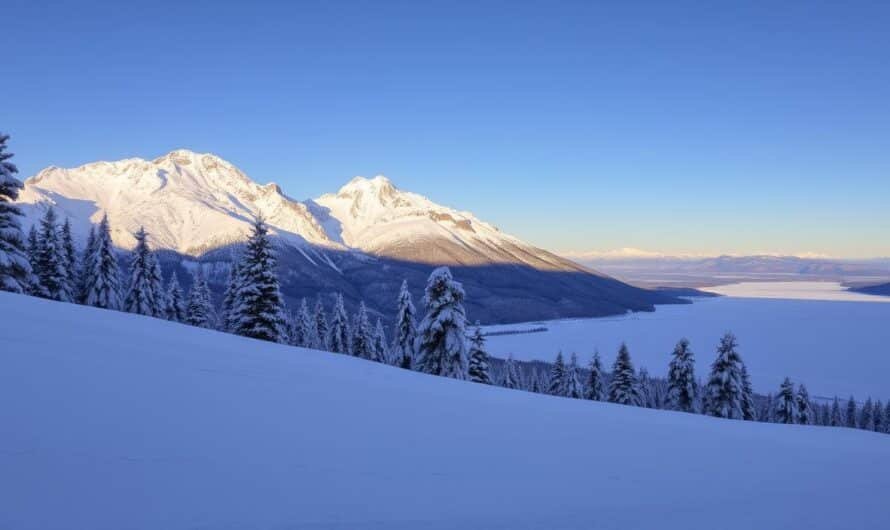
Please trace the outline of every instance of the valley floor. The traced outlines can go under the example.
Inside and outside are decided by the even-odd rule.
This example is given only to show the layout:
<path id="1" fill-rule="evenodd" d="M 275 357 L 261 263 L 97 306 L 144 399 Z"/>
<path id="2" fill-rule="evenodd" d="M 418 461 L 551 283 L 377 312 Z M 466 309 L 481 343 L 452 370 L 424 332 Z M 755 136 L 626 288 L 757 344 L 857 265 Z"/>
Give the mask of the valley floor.
<path id="1" fill-rule="evenodd" d="M 890 526 L 890 437 L 858 430 L 752 423 L 551 397 L 428 376 L 339 355 L 280 346 L 137 316 L 0 293 L 3 339 L 0 366 L 0 528 L 11 530 L 101 529 L 527 529 L 626 528 L 695 529 L 882 529 Z"/>

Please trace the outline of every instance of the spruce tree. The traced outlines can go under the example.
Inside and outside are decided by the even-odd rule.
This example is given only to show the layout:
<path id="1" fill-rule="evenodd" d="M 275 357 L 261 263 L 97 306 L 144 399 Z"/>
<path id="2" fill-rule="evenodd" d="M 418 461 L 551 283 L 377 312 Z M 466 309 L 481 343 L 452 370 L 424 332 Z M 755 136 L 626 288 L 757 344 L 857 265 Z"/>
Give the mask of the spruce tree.
<path id="1" fill-rule="evenodd" d="M 307 300 L 303 298 L 300 303 L 298 311 L 294 318 L 293 334 L 291 338 L 291 343 L 296 346 L 309 348 L 313 348 L 317 347 L 316 342 L 313 337 L 313 331 L 314 327 L 312 321 L 308 308 Z"/>
<path id="2" fill-rule="evenodd" d="M 797 411 L 797 423 L 807 425 L 815 423 L 814 419 L 814 415 L 809 398 L 808 392 L 804 384 L 799 384 L 796 397 Z"/>
<path id="3" fill-rule="evenodd" d="M 883 406 L 881 401 L 879 399 L 874 403 L 872 415 L 873 420 L 873 430 L 876 432 L 883 432 L 884 429 L 883 424 Z"/>
<path id="4" fill-rule="evenodd" d="M 220 316 L 220 324 L 223 330 L 230 331 L 234 328 L 235 324 L 233 317 L 234 315 L 234 309 L 237 303 L 239 294 L 239 288 L 241 284 L 240 267 L 240 263 L 241 257 L 239 257 L 232 264 L 229 270 L 229 274 L 222 302 Z"/>
<path id="5" fill-rule="evenodd" d="M 605 399 L 605 388 L 603 372 L 600 356 L 597 350 L 593 356 L 589 365 L 589 372 L 585 387 L 585 398 L 589 400 L 602 401 Z"/>
<path id="6" fill-rule="evenodd" d="M 66 276 L 66 282 L 71 295 L 71 301 L 79 301 L 80 288 L 79 281 L 80 277 L 79 270 L 79 265 L 71 228 L 70 221 L 67 217 L 61 227 L 59 234 L 59 239 L 64 260 Z"/>
<path id="7" fill-rule="evenodd" d="M 485 346 L 485 340 L 478 322 L 478 320 L 469 341 L 469 358 L 468 377 L 470 381 L 485 384 L 492 384 L 489 372 L 489 358 Z"/>
<path id="8" fill-rule="evenodd" d="M 95 247 L 90 265 L 90 270 L 86 278 L 85 288 L 86 292 L 84 303 L 88 305 L 109 309 L 121 309 L 121 295 L 120 272 L 110 234 L 109 222 L 106 214 L 100 223 L 96 233 Z"/>
<path id="9" fill-rule="evenodd" d="M 463 304 L 465 295 L 462 285 L 453 279 L 450 270 L 445 266 L 431 272 L 425 291 L 424 301 L 426 308 L 426 314 L 418 329 L 418 369 L 422 372 L 459 379 L 467 379 L 468 363 L 466 332 L 466 314 Z"/>
<path id="10" fill-rule="evenodd" d="M 26 292 L 32 296 L 47 297 L 47 292 L 40 282 L 40 277 L 38 273 L 40 266 L 40 259 L 41 247 L 36 224 L 32 224 L 29 229 L 25 249 L 31 272 L 28 278 Z"/>
<path id="11" fill-rule="evenodd" d="M 149 316 L 160 316 L 158 312 L 158 302 L 155 298 L 158 288 L 155 283 L 151 253 L 147 243 L 148 233 L 142 227 L 134 234 L 136 245 L 132 254 L 130 265 L 130 281 L 124 301 L 124 311 Z"/>
<path id="12" fill-rule="evenodd" d="M 346 354 L 350 353 L 350 342 L 351 332 L 342 294 L 336 293 L 335 299 L 327 342 L 330 351 L 337 353 L 342 353 Z"/>
<path id="13" fill-rule="evenodd" d="M 872 398 L 869 396 L 860 411 L 858 426 L 860 429 L 867 430 L 873 430 L 874 426 L 873 419 L 873 405 Z"/>
<path id="14" fill-rule="evenodd" d="M 521 384 L 519 373 L 518 373 L 515 362 L 511 353 L 504 362 L 503 369 L 503 374 L 501 384 L 500 386 L 510 389 L 520 389 L 522 385 Z"/>
<path id="15" fill-rule="evenodd" d="M 276 263 L 272 242 L 268 234 L 268 229 L 263 218 L 259 215 L 254 221 L 251 235 L 247 242 L 241 259 L 240 272 L 240 283 L 235 303 L 232 309 L 231 331 L 236 334 L 257 339 L 282 343 L 286 342 L 284 303 L 275 269 Z"/>
<path id="16" fill-rule="evenodd" d="M 843 425 L 843 419 L 838 398 L 836 395 L 832 403 L 829 424 L 831 426 L 838 427 Z"/>
<path id="17" fill-rule="evenodd" d="M 397 300 L 397 308 L 393 340 L 392 353 L 398 363 L 402 368 L 411 369 L 415 358 L 415 345 L 417 336 L 416 321 L 416 312 L 406 280 L 403 280 Z"/>
<path id="18" fill-rule="evenodd" d="M 847 427 L 852 428 L 857 428 L 857 405 L 853 396 L 850 397 L 847 403 L 845 418 L 845 423 Z"/>
<path id="19" fill-rule="evenodd" d="M 330 351 L 330 346 L 328 341 L 329 329 L 327 317 L 324 309 L 324 305 L 320 294 L 315 304 L 313 321 L 315 328 L 315 337 L 317 341 L 313 347 L 322 350 Z"/>
<path id="20" fill-rule="evenodd" d="M 194 275 L 186 306 L 186 314 L 185 323 L 189 324 L 193 326 L 211 329 L 215 329 L 215 316 L 210 293 L 209 287 L 199 266 Z"/>
<path id="21" fill-rule="evenodd" d="M 373 345 L 372 329 L 369 321 L 366 306 L 362 300 L 359 305 L 359 309 L 354 317 L 351 338 L 351 345 L 350 352 L 354 356 L 370 360 L 379 361 L 374 350 Z"/>
<path id="22" fill-rule="evenodd" d="M 379 361 L 389 364 L 395 364 L 390 354 L 387 343 L 384 328 L 381 320 L 378 316 L 373 332 L 372 344 L 375 353 Z"/>
<path id="23" fill-rule="evenodd" d="M 177 274 L 174 269 L 171 273 L 165 298 L 166 304 L 164 315 L 167 320 L 178 322 L 185 322 L 187 314 L 184 295 L 179 283 Z"/>
<path id="24" fill-rule="evenodd" d="M 799 417 L 798 414 L 797 399 L 794 391 L 794 387 L 789 378 L 786 377 L 776 398 L 774 417 L 777 423 L 790 424 L 797 423 Z"/>
<path id="25" fill-rule="evenodd" d="M 90 276 L 95 266 L 96 247 L 97 241 L 95 226 L 91 225 L 89 230 L 86 244 L 81 254 L 77 285 L 77 302 L 85 305 L 88 292 L 88 284 Z"/>
<path id="26" fill-rule="evenodd" d="M 583 387 L 580 380 L 578 361 L 577 354 L 572 353 L 568 364 L 566 368 L 564 391 L 563 395 L 570 398 L 579 399 L 583 397 Z"/>
<path id="27" fill-rule="evenodd" d="M 69 302 L 73 300 L 72 287 L 69 283 L 69 273 L 62 242 L 59 236 L 59 229 L 55 212 L 53 208 L 49 207 L 40 222 L 37 273 L 44 289 L 46 297 L 53 300 Z"/>
<path id="28" fill-rule="evenodd" d="M 549 380 L 549 384 L 547 388 L 547 393 L 551 395 L 560 396 L 564 394 L 565 382 L 566 368 L 562 352 L 560 351 L 557 355 L 551 369 Z"/>
<path id="29" fill-rule="evenodd" d="M 669 366 L 668 379 L 668 405 L 670 409 L 688 412 L 695 412 L 696 404 L 698 397 L 698 387 L 695 379 L 694 366 L 695 360 L 687 339 L 683 338 L 675 346 Z"/>
<path id="30" fill-rule="evenodd" d="M 25 293 L 30 291 L 32 272 L 24 237 L 20 221 L 22 214 L 15 202 L 23 185 L 15 176 L 18 171 L 17 167 L 9 160 L 14 154 L 6 152 L 9 135 L 0 133 L 0 290 L 16 293 Z"/>
<path id="31" fill-rule="evenodd" d="M 167 305 L 167 297 L 163 282 L 163 273 L 156 252 L 151 252 L 149 258 L 149 263 L 150 283 L 153 290 L 153 296 L 155 303 L 155 314 L 160 318 L 165 318 L 165 313 Z"/>
<path id="32" fill-rule="evenodd" d="M 640 396 L 635 371 L 631 359 L 629 351 L 626 344 L 622 343 L 612 369 L 612 378 L 610 382 L 609 389 L 608 402 L 638 406 L 640 405 Z"/>
<path id="33" fill-rule="evenodd" d="M 748 421 L 752 421 L 756 420 L 756 412 L 754 400 L 754 394 L 747 369 L 747 368 L 743 361 L 739 359 L 741 369 L 742 391 L 742 419 Z"/>
<path id="34" fill-rule="evenodd" d="M 884 429 L 882 430 L 886 433 L 890 434 L 890 400 L 888 400 L 885 406 L 882 424 Z"/>
<path id="35" fill-rule="evenodd" d="M 647 408 L 656 408 L 655 401 L 655 391 L 653 383 L 649 376 L 648 371 L 645 367 L 640 367 L 637 377 L 637 386 L 639 393 L 639 406 Z"/>
<path id="36" fill-rule="evenodd" d="M 742 419 L 746 416 L 744 411 L 745 387 L 741 358 L 736 350 L 737 342 L 733 334 L 727 333 L 721 339 L 717 352 L 717 357 L 712 365 L 709 379 L 705 389 L 705 412 L 713 416 L 732 419 Z"/>

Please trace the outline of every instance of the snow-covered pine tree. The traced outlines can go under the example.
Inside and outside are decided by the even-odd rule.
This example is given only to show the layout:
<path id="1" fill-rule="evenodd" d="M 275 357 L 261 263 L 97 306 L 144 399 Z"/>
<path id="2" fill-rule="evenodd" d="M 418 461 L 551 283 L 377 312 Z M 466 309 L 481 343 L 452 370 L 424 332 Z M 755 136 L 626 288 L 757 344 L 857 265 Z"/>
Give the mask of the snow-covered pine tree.
<path id="1" fill-rule="evenodd" d="M 77 303 L 86 304 L 89 278 L 94 268 L 95 255 L 97 239 L 95 226 L 91 225 L 89 231 L 86 244 L 81 254 L 77 283 Z"/>
<path id="2" fill-rule="evenodd" d="M 185 323 L 189 324 L 193 326 L 211 329 L 215 329 L 215 315 L 208 284 L 200 267 L 195 271 L 191 288 L 189 292 L 186 308 L 186 314 Z"/>
<path id="3" fill-rule="evenodd" d="M 748 421 L 756 421 L 756 409 L 754 399 L 754 394 L 747 368 L 743 361 L 739 357 L 739 361 L 741 369 L 742 391 L 742 419 Z"/>
<path id="4" fill-rule="evenodd" d="M 694 355 L 689 346 L 689 341 L 683 337 L 675 346 L 669 366 L 668 379 L 668 391 L 667 400 L 669 409 L 687 412 L 695 412 L 698 395 L 698 386 L 695 378 L 694 367 L 695 362 Z"/>
<path id="5" fill-rule="evenodd" d="M 831 422 L 831 417 L 830 406 L 824 403 L 819 406 L 819 424 L 823 426 L 830 426 Z"/>
<path id="6" fill-rule="evenodd" d="M 873 405 L 872 398 L 869 396 L 860 410 L 859 417 L 858 428 L 865 430 L 873 430 L 874 425 L 873 420 Z"/>
<path id="7" fill-rule="evenodd" d="M 705 388 L 705 413 L 713 416 L 734 419 L 743 419 L 745 415 L 744 407 L 745 391 L 745 384 L 741 359 L 736 350 L 737 342 L 734 335 L 727 333 L 721 339 L 717 352 L 717 357 L 712 365 L 710 376 Z"/>
<path id="8" fill-rule="evenodd" d="M 71 301 L 79 301 L 79 265 L 71 228 L 70 221 L 67 216 L 59 231 L 59 241 L 63 258 L 65 263 L 66 280 L 71 296 Z"/>
<path id="9" fill-rule="evenodd" d="M 622 343 L 612 369 L 612 377 L 609 386 L 608 402 L 617 403 L 627 405 L 640 406 L 640 398 L 635 371 L 631 359 L 629 351 L 626 345 Z"/>
<path id="10" fill-rule="evenodd" d="M 137 242 L 131 257 L 129 274 L 130 280 L 124 301 L 124 311 L 149 316 L 158 316 L 158 301 L 154 298 L 159 289 L 155 284 L 151 252 L 147 243 L 148 234 L 141 226 L 134 236 Z"/>
<path id="11" fill-rule="evenodd" d="M 401 368 L 411 369 L 413 365 L 415 356 L 415 347 L 417 335 L 416 322 L 416 312 L 406 280 L 403 280 L 397 300 L 397 308 L 393 338 L 392 353 L 398 364 Z"/>
<path id="12" fill-rule="evenodd" d="M 853 428 L 857 428 L 857 405 L 855 400 L 852 394 L 847 402 L 845 418 L 845 423 L 846 427 Z"/>
<path id="13" fill-rule="evenodd" d="M 885 433 L 890 434 L 890 401 L 889 399 L 885 406 L 883 420 L 882 425 L 883 423 L 884 431 Z"/>
<path id="14" fill-rule="evenodd" d="M 64 251 L 59 235 L 55 210 L 50 205 L 40 222 L 37 272 L 48 299 L 69 302 L 73 300 L 72 287 L 69 283 L 69 274 Z"/>
<path id="15" fill-rule="evenodd" d="M 801 383 L 798 387 L 796 398 L 797 412 L 797 423 L 807 425 L 815 423 L 814 412 L 811 405 L 807 389 L 805 385 Z"/>
<path id="16" fill-rule="evenodd" d="M 372 345 L 379 362 L 383 362 L 387 364 L 397 364 L 391 355 L 388 346 L 383 325 L 381 320 L 378 316 L 373 332 L 373 336 Z"/>
<path id="17" fill-rule="evenodd" d="M 511 353 L 504 362 L 503 367 L 503 372 L 500 386 L 510 389 L 521 389 L 522 385 L 520 380 L 520 376 L 516 367 L 516 364 Z"/>
<path id="18" fill-rule="evenodd" d="M 315 342 L 310 336 L 313 329 L 312 321 L 309 313 L 307 301 L 304 297 L 300 303 L 299 309 L 294 317 L 293 328 L 290 339 L 292 345 L 302 347 L 312 348 L 316 347 Z"/>
<path id="19" fill-rule="evenodd" d="M 766 422 L 770 423 L 774 422 L 774 418 L 773 414 L 774 408 L 774 399 L 772 394 L 768 393 L 758 414 L 758 420 L 762 422 Z"/>
<path id="20" fill-rule="evenodd" d="M 589 400 L 602 401 L 605 399 L 605 388 L 602 365 L 599 352 L 595 351 L 590 363 L 588 376 L 585 387 L 585 398 Z"/>
<path id="21" fill-rule="evenodd" d="M 241 282 L 240 263 L 241 257 L 236 258 L 233 256 L 233 261 L 230 268 L 226 286 L 221 306 L 220 319 L 220 325 L 224 331 L 228 331 L 232 330 L 234 326 L 233 317 L 233 312 L 238 300 L 239 293 L 239 289 Z"/>
<path id="22" fill-rule="evenodd" d="M 166 292 L 164 288 L 163 275 L 159 260 L 156 252 L 152 252 L 150 255 L 149 271 L 150 270 L 151 285 L 154 291 L 155 313 L 159 318 L 165 318 L 165 313 L 167 305 Z"/>
<path id="23" fill-rule="evenodd" d="M 40 241 L 37 230 L 37 223 L 31 225 L 28 233 L 25 247 L 26 251 L 26 255 L 29 262 L 31 273 L 28 280 L 27 294 L 46 298 L 48 296 L 46 291 L 40 282 L 40 278 L 38 273 L 41 248 Z"/>
<path id="24" fill-rule="evenodd" d="M 453 279 L 450 270 L 446 267 L 439 267 L 431 273 L 425 291 L 424 302 L 426 306 L 426 314 L 418 329 L 417 368 L 422 372 L 459 379 L 467 379 L 468 363 L 466 331 L 466 314 L 463 304 L 465 295 L 462 285 Z"/>
<path id="25" fill-rule="evenodd" d="M 327 343 L 331 352 L 349 354 L 350 352 L 350 342 L 351 332 L 342 294 L 336 293 L 335 298 Z"/>
<path id="26" fill-rule="evenodd" d="M 284 303 L 280 290 L 278 278 L 276 272 L 276 261 L 267 225 L 262 217 L 258 216 L 254 220 L 251 234 L 246 244 L 239 269 L 240 283 L 235 303 L 232 309 L 231 331 L 236 334 L 257 339 L 282 343 L 286 342 Z"/>
<path id="27" fill-rule="evenodd" d="M 97 307 L 116 310 L 121 308 L 121 293 L 120 272 L 110 234 L 109 222 L 106 214 L 100 223 L 96 233 L 95 247 L 90 265 L 90 271 L 87 275 L 85 304 Z"/>
<path id="28" fill-rule="evenodd" d="M 171 273 L 165 298 L 166 304 L 164 315 L 167 320 L 178 322 L 185 322 L 187 313 L 185 297 L 179 283 L 175 269 Z"/>
<path id="29" fill-rule="evenodd" d="M 639 406 L 647 408 L 656 408 L 655 403 L 655 391 L 652 380 L 649 376 L 648 371 L 645 367 L 640 367 L 637 378 L 637 386 L 639 390 L 640 402 Z"/>
<path id="30" fill-rule="evenodd" d="M 18 171 L 17 167 L 9 160 L 14 154 L 6 152 L 9 135 L 0 133 L 0 290 L 17 293 L 29 292 L 32 273 L 24 236 L 19 218 L 23 215 L 15 202 L 23 185 L 15 176 Z"/>
<path id="31" fill-rule="evenodd" d="M 366 307 L 363 301 L 361 301 L 357 312 L 354 317 L 351 338 L 351 346 L 350 351 L 352 355 L 365 359 L 379 361 L 373 347 L 373 332 L 369 321 Z"/>
<path id="32" fill-rule="evenodd" d="M 492 384 L 489 372 L 489 358 L 485 346 L 485 339 L 483 335 L 478 320 L 469 341 L 469 356 L 468 377 L 470 381 L 485 384 Z"/>
<path id="33" fill-rule="evenodd" d="M 877 400 L 874 404 L 872 416 L 873 420 L 873 428 L 875 432 L 883 432 L 884 429 L 883 424 L 883 406 L 881 401 Z"/>
<path id="34" fill-rule="evenodd" d="M 324 305 L 320 294 L 314 307 L 313 323 L 315 327 L 315 334 L 316 342 L 313 347 L 322 350 L 330 350 L 330 346 L 328 341 L 329 327 L 327 317 L 324 309 Z"/>
<path id="35" fill-rule="evenodd" d="M 790 424 L 797 423 L 798 417 L 797 399 L 794 391 L 794 387 L 790 379 L 786 377 L 782 384 L 779 392 L 776 397 L 774 416 L 777 423 Z"/>
<path id="36" fill-rule="evenodd" d="M 570 398 L 579 399 L 583 397 L 583 387 L 581 383 L 580 378 L 577 354 L 573 352 L 567 365 L 565 375 L 564 396 Z"/>
<path id="37" fill-rule="evenodd" d="M 838 427 L 843 425 L 843 419 L 838 398 L 835 395 L 831 408 L 829 425 L 834 427 Z"/>
<path id="38" fill-rule="evenodd" d="M 560 396 L 564 394 L 565 382 L 566 368 L 562 352 L 560 351 L 557 355 L 555 360 L 551 368 L 547 393 L 551 395 Z"/>

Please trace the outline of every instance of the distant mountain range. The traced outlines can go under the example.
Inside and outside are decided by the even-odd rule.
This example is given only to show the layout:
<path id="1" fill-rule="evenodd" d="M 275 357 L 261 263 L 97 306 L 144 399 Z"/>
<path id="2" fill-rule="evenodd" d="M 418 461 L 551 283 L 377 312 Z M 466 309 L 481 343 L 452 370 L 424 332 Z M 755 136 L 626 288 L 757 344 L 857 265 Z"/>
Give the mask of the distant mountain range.
<path id="1" fill-rule="evenodd" d="M 736 281 L 783 280 L 831 280 L 853 285 L 862 285 L 890 280 L 890 259 L 847 260 L 810 256 L 778 256 L 768 255 L 703 257 L 699 256 L 674 256 L 624 249 L 615 252 L 571 254 L 579 263 L 598 269 L 622 279 L 643 285 L 694 287 L 728 283 Z"/>
<path id="2" fill-rule="evenodd" d="M 655 304 L 681 302 L 671 295 L 634 287 L 510 236 L 471 214 L 441 206 L 420 195 L 400 190 L 384 177 L 355 178 L 336 192 L 303 202 L 289 197 L 277 184 L 258 185 L 232 164 L 214 155 L 177 150 L 151 161 L 138 158 L 88 164 L 72 169 L 49 167 L 27 180 L 19 200 L 26 214 L 26 226 L 37 221 L 50 204 L 71 221 L 76 238 L 83 240 L 91 225 L 108 214 L 115 244 L 124 250 L 134 247 L 133 233 L 142 225 L 150 233 L 153 246 L 164 251 L 164 268 L 184 273 L 201 265 L 218 288 L 223 282 L 236 249 L 245 238 L 254 215 L 263 214 L 279 242 L 282 288 L 291 305 L 301 297 L 336 291 L 343 292 L 350 306 L 363 299 L 386 318 L 392 313 L 397 286 L 406 278 L 418 299 L 429 271 L 435 266 L 448 264 L 467 289 L 469 317 L 486 322 L 510 322 L 551 318 L 593 316 L 652 310 Z"/>

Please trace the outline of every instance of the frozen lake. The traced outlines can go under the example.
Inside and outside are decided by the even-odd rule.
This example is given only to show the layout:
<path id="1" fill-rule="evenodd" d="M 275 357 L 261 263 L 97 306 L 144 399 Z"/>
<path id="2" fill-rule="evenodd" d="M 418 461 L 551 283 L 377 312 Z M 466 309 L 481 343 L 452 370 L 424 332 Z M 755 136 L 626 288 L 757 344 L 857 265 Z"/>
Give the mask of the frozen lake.
<path id="1" fill-rule="evenodd" d="M 689 339 L 697 358 L 697 375 L 704 378 L 714 357 L 719 337 L 728 330 L 736 334 L 757 392 L 774 392 L 786 375 L 796 382 L 806 382 L 812 396 L 855 396 L 863 399 L 868 395 L 885 401 L 890 397 L 890 298 L 846 292 L 840 285 L 829 282 L 755 282 L 708 288 L 726 297 L 697 299 L 692 305 L 659 306 L 654 313 L 637 313 L 616 317 L 552 321 L 487 327 L 487 331 L 519 330 L 542 326 L 549 328 L 546 332 L 487 337 L 491 355 L 504 357 L 512 353 L 516 359 L 552 360 L 558 351 L 576 352 L 585 364 L 598 348 L 606 365 L 610 367 L 621 341 L 627 342 L 636 367 L 644 366 L 653 374 L 664 376 L 674 344 L 683 336 Z"/>

